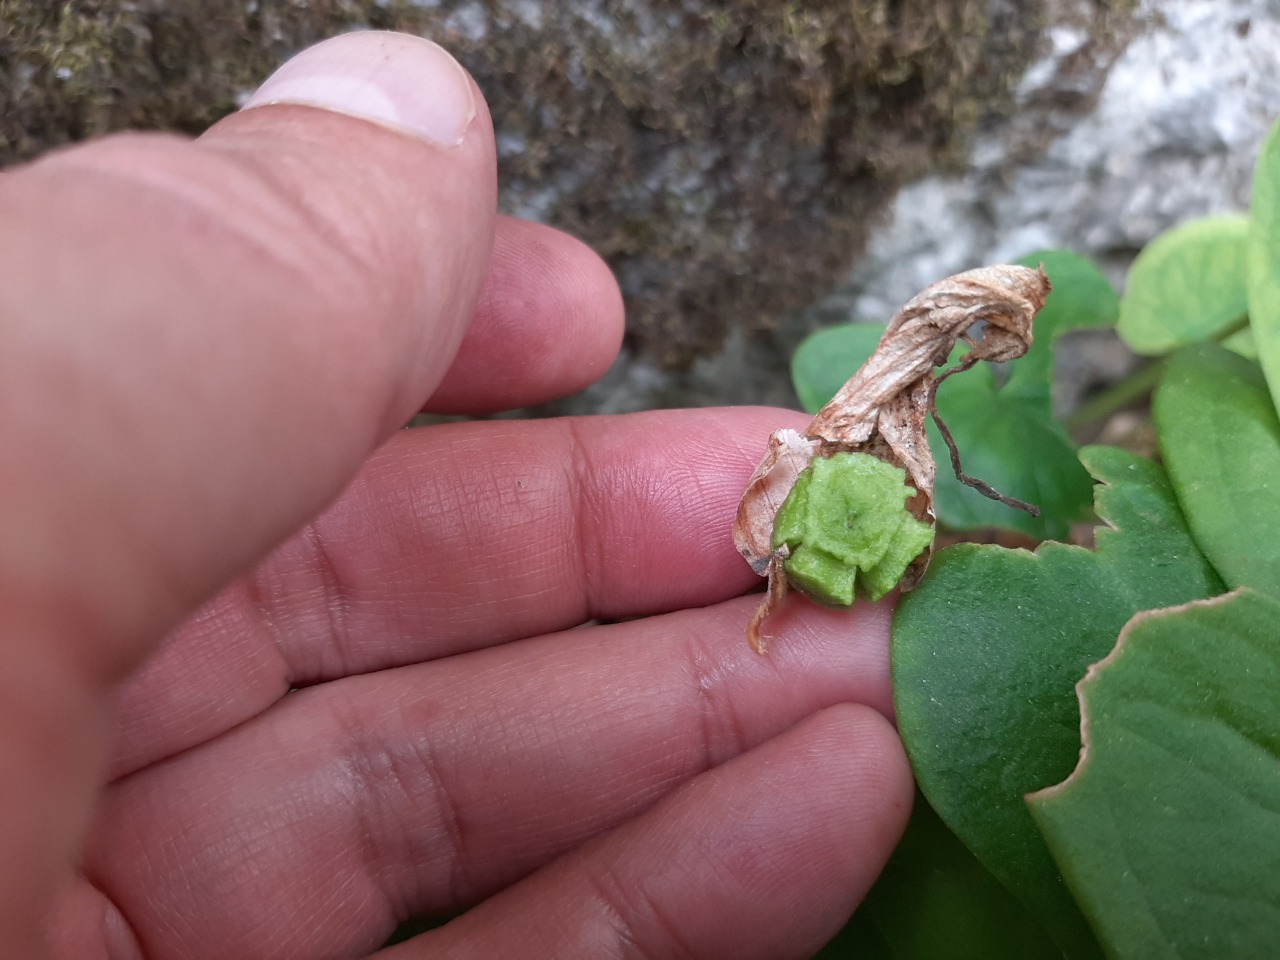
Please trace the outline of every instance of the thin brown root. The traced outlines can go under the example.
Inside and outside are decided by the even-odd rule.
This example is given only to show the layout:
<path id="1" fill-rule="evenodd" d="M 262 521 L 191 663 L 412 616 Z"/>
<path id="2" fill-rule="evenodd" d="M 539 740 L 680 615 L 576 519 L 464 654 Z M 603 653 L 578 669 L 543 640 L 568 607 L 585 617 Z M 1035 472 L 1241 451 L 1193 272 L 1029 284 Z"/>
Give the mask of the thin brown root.
<path id="1" fill-rule="evenodd" d="M 761 633 L 760 629 L 764 621 L 781 606 L 787 591 L 787 582 L 785 573 L 782 568 L 783 556 L 775 554 L 771 560 L 767 571 L 768 587 L 764 597 L 749 621 L 747 629 L 747 640 L 752 649 L 759 655 L 767 654 L 769 638 Z"/>
<path id="2" fill-rule="evenodd" d="M 937 410 L 936 401 L 937 390 L 941 382 L 953 374 L 967 370 L 973 366 L 977 358 L 974 354 L 969 354 L 956 366 L 937 376 L 930 388 L 928 403 L 928 411 L 947 445 L 954 474 L 960 482 L 974 489 L 988 498 L 1015 509 L 1023 510 L 1031 516 L 1036 518 L 1041 514 L 1038 506 L 1000 493 L 984 481 L 963 473 L 959 452 L 953 436 Z"/>

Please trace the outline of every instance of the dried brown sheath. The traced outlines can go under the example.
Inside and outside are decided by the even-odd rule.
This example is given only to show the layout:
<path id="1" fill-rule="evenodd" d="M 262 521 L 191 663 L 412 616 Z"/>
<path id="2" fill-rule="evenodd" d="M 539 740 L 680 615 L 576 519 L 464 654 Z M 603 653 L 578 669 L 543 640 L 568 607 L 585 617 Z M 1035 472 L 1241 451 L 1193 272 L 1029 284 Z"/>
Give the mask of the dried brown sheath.
<path id="1" fill-rule="evenodd" d="M 815 458 L 844 451 L 869 453 L 904 469 L 917 494 L 906 502 L 908 510 L 918 519 L 934 523 L 933 497 L 936 471 L 925 430 L 938 373 L 959 340 L 971 346 L 964 365 L 983 360 L 1002 362 L 1024 356 L 1032 341 L 1032 324 L 1052 288 L 1043 270 L 1003 265 L 972 270 L 932 284 L 904 306 L 892 319 L 872 356 L 816 416 L 802 434 L 792 430 L 777 430 L 770 436 L 766 454 L 750 480 L 739 506 L 733 529 L 735 544 L 758 575 L 770 577 L 769 590 L 748 627 L 748 640 L 759 653 L 766 649 L 759 625 L 780 604 L 786 588 L 781 555 L 772 548 L 774 517 L 800 474 Z M 911 563 L 899 584 L 902 590 L 912 589 L 926 570 L 933 550 L 929 547 Z"/>

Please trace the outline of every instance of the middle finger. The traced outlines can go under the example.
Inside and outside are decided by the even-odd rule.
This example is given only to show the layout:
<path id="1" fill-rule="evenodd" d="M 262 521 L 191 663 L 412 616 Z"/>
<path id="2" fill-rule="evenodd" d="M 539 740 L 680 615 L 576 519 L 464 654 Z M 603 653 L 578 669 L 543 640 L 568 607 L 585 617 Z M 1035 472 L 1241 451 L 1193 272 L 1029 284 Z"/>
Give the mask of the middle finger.
<path id="1" fill-rule="evenodd" d="M 866 604 L 838 613 L 799 603 L 779 616 L 785 636 L 767 659 L 748 650 L 741 630 L 754 598 L 743 598 L 704 609 L 541 637 L 428 663 L 324 683 L 287 698 L 268 712 L 214 742 L 126 778 L 111 789 L 85 868 L 97 885 L 112 892 L 153 956 L 197 959 L 251 956 L 264 936 L 291 930 L 290 955 L 337 956 L 375 946 L 399 920 L 419 913 L 444 913 L 468 906 L 593 835 L 637 814 L 677 785 L 785 730 L 817 709 L 841 702 L 865 702 L 888 713 L 888 607 Z"/>

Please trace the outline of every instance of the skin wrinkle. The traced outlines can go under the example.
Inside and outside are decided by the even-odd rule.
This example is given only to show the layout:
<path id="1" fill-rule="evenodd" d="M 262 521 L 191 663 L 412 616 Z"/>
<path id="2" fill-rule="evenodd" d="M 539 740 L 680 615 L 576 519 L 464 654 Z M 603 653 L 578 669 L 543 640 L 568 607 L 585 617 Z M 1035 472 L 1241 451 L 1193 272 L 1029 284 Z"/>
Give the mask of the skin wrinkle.
<path id="1" fill-rule="evenodd" d="M 335 665 L 335 671 L 340 675 L 353 672 L 343 651 L 354 647 L 349 626 L 349 596 L 344 586 L 345 580 L 339 572 L 338 565 L 318 522 L 314 520 L 304 526 L 298 538 L 309 547 L 307 566 L 314 570 L 314 578 L 319 587 L 320 595 L 314 602 L 324 615 L 323 622 L 327 625 L 325 644 Z"/>
<path id="2" fill-rule="evenodd" d="M 650 463 L 662 465 L 657 469 L 648 464 L 638 468 L 632 462 L 619 482 L 601 471 L 590 486 L 606 497 L 618 488 L 632 491 L 633 515 L 648 520 L 652 515 L 663 519 L 696 516 L 704 512 L 706 484 L 686 460 L 689 453 L 686 443 L 675 444 L 669 431 L 651 421 L 638 420 L 636 443 L 651 448 Z M 664 532 L 660 525 L 655 529 L 646 524 L 634 524 L 626 530 L 626 540 L 621 539 L 618 529 L 597 523 L 594 528 L 607 532 L 611 540 L 601 540 L 601 570 L 614 570 L 614 578 L 639 579 L 645 566 L 666 561 L 664 545 L 658 538 Z M 669 608 L 672 604 L 671 594 L 680 585 L 671 584 L 653 600 L 658 608 Z M 592 603 L 592 615 L 605 616 L 603 601 Z M 612 459 L 626 452 L 611 447 L 607 450 L 612 464 Z M 622 567 L 624 557 L 629 568 Z"/>
<path id="3" fill-rule="evenodd" d="M 256 682 L 260 678 L 272 681 L 268 705 L 275 703 L 289 691 L 291 669 L 284 657 L 267 607 L 262 606 L 254 588 L 257 578 L 253 574 L 206 605 L 183 629 L 195 630 L 201 641 L 199 650 L 190 654 L 191 659 L 198 656 L 202 672 L 219 670 L 219 662 L 213 654 L 236 650 L 235 667 L 245 663 Z M 116 711 L 116 752 L 110 777 L 112 783 L 153 764 L 161 762 L 208 738 L 199 734 L 201 727 L 192 721 L 194 708 L 203 713 L 216 710 L 218 705 L 204 702 L 193 704 L 185 685 L 177 688 L 162 687 L 164 709 L 139 713 L 130 710 L 121 721 L 119 706 Z M 163 751 L 134 749 L 121 753 L 120 740 L 132 743 L 131 732 L 153 722 L 164 722 L 172 727 L 175 712 L 184 725 L 179 729 L 189 735 L 177 737 L 177 745 Z M 132 682 L 145 682 L 169 664 L 182 638 L 181 632 L 160 648 Z"/>
<path id="4" fill-rule="evenodd" d="M 614 947 L 613 955 L 621 960 L 643 960 L 651 955 L 642 947 L 636 930 L 625 907 L 626 899 L 619 896 L 618 885 L 608 866 L 603 865 L 600 870 L 585 870 L 582 875 L 592 902 L 596 905 L 597 920 L 609 933 L 609 938 Z M 653 960 L 658 960 L 658 956 L 653 956 Z"/>
<path id="5" fill-rule="evenodd" d="M 579 623 L 584 623 L 597 618 L 604 604 L 600 601 L 597 571 L 603 569 L 603 546 L 600 537 L 588 537 L 587 532 L 600 530 L 600 519 L 609 513 L 596 507 L 594 495 L 598 485 L 593 482 L 599 478 L 589 444 L 581 433 L 580 422 L 577 418 L 566 418 L 563 422 L 568 443 L 566 478 L 570 505 L 568 541 L 577 545 L 577 550 L 572 552 L 578 557 L 577 580 L 581 602 Z"/>
<path id="6" fill-rule="evenodd" d="M 394 781 L 400 794 L 414 811 L 425 809 L 417 791 L 408 786 L 425 772 L 427 792 L 432 799 L 426 807 L 441 811 L 432 820 L 440 825 L 431 835 L 446 842 L 448 866 L 441 872 L 438 856 L 428 854 L 405 857 L 405 847 L 393 841 L 384 847 L 391 852 L 387 869 L 395 872 L 406 889 L 416 886 L 423 892 L 410 911 L 416 913 L 426 909 L 445 912 L 470 904 L 492 891 L 493 880 L 482 881 L 467 874 L 464 861 L 467 832 L 462 810 L 448 786 L 447 767 L 428 739 L 435 733 L 446 734 L 444 717 L 439 729 L 414 716 L 423 700 L 414 696 L 394 707 L 392 723 L 402 732 L 389 736 L 382 721 L 367 722 L 362 736 L 382 742 L 403 742 L 416 759 L 397 772 Z M 475 702 L 476 718 L 489 717 L 491 724 L 499 729 L 511 728 L 512 749 L 521 755 L 536 756 L 558 741 L 561 731 L 554 730 L 533 736 L 536 725 L 483 710 L 496 689 L 502 686 L 505 670 L 493 675 Z M 458 742 L 445 739 L 450 755 L 470 753 L 471 723 L 462 718 L 459 724 L 448 731 Z M 376 790 L 374 794 L 385 811 L 378 819 L 394 821 L 397 817 L 395 800 Z M 515 737 L 523 731 L 531 737 L 527 743 L 520 743 Z M 533 779 L 554 784 L 535 773 Z M 398 767 L 397 752 L 391 754 L 394 765 Z M 395 859 L 405 860 L 396 869 Z"/>
<path id="7" fill-rule="evenodd" d="M 155 954 L 147 948 L 143 925 L 134 921 L 131 917 L 131 912 L 125 905 L 123 898 L 112 893 L 112 885 L 107 876 L 99 874 L 93 867 L 92 859 L 88 858 L 78 868 L 82 877 L 92 888 L 100 892 L 110 909 L 114 911 L 132 943 L 136 944 L 138 956 L 146 960 Z"/>
<path id="8" fill-rule="evenodd" d="M 415 734 L 403 711 L 399 715 L 405 730 L 405 738 L 417 762 L 414 774 L 425 776 L 433 804 L 439 812 L 439 820 L 443 824 L 448 861 L 447 888 L 453 891 L 474 890 L 477 886 L 466 873 L 466 839 L 465 818 L 445 780 L 442 766 L 427 734 Z M 404 918 L 412 914 L 412 906 Z M 446 904 L 446 910 L 454 904 Z"/>
<path id="9" fill-rule="evenodd" d="M 126 920 L 110 897 L 77 868 L 67 873 L 54 899 L 56 906 L 45 919 L 45 946 L 50 952 L 47 956 L 80 960 L 142 960 L 140 946 Z"/>
<path id="10" fill-rule="evenodd" d="M 387 781 L 403 789 L 403 783 L 395 773 L 390 756 L 384 752 L 367 749 L 362 731 L 363 722 L 352 718 L 349 710 L 335 702 L 332 712 L 348 749 L 341 752 L 352 786 L 347 798 L 353 813 L 353 836 L 355 848 L 359 851 L 356 858 L 363 868 L 363 874 L 378 893 L 387 914 L 387 926 L 392 928 L 406 908 L 394 894 L 382 864 L 383 854 L 377 839 L 381 834 L 373 825 L 379 819 L 371 807 L 370 798 L 378 795 L 378 785 Z M 386 775 L 378 774 L 379 767 L 390 771 Z M 378 763 L 375 757 L 385 758 L 386 763 Z"/>
<path id="11" fill-rule="evenodd" d="M 509 590 L 480 590 L 486 585 L 494 587 L 513 582 L 506 569 L 517 569 L 511 561 L 523 559 L 526 540 L 523 528 L 528 526 L 534 534 L 539 533 L 538 520 L 525 499 L 535 491 L 522 491 L 517 486 L 517 478 L 509 478 L 505 470 L 497 469 L 477 477 L 468 472 L 458 476 L 446 475 L 446 482 L 433 481 L 429 492 L 413 498 L 415 513 L 425 528 L 414 531 L 411 543 L 421 543 L 425 558 L 445 558 L 456 552 L 466 552 L 473 543 L 494 541 L 495 517 L 507 518 L 501 527 L 504 538 L 488 554 L 491 563 L 483 570 L 474 571 L 472 579 L 459 589 L 502 596 L 505 605 L 517 604 L 522 593 Z M 476 607 L 476 613 L 468 619 L 478 621 L 490 615 L 489 604 L 469 604 L 460 596 L 449 615 L 450 623 L 457 625 L 458 611 Z M 555 588 L 548 584 L 528 596 L 544 595 Z M 572 577 L 566 577 L 565 592 L 572 590 Z M 444 529 L 431 529 L 441 524 Z M 414 485 L 422 486 L 421 478 Z"/>
<path id="12" fill-rule="evenodd" d="M 456 881 L 463 876 L 459 859 L 462 839 L 457 810 L 443 782 L 438 764 L 430 748 L 420 748 L 421 737 L 413 737 L 405 704 L 396 713 L 403 732 L 400 741 L 405 742 L 416 761 L 408 771 L 395 752 L 380 746 L 393 738 L 370 738 L 369 729 L 377 728 L 355 710 L 341 710 L 335 703 L 335 711 L 346 715 L 341 724 L 352 761 L 355 786 L 350 795 L 357 823 L 357 838 L 367 876 L 379 894 L 391 926 L 407 919 L 415 913 L 414 904 L 428 901 L 425 889 L 415 891 L 405 888 L 400 896 L 396 894 L 396 886 L 405 887 L 404 880 L 394 868 L 395 857 L 388 850 L 401 850 L 418 846 L 407 832 L 401 831 L 389 834 L 373 825 L 396 823 L 395 818 L 387 818 L 385 797 L 389 787 L 398 793 L 406 804 L 418 810 L 423 809 L 423 795 L 427 796 L 430 808 L 439 812 L 436 821 L 443 825 L 444 852 L 450 864 L 450 875 Z M 436 845 L 432 843 L 430 860 L 438 861 Z M 425 780 L 425 789 L 414 789 L 411 785 Z M 388 837 L 380 843 L 378 837 Z"/>
<path id="13" fill-rule="evenodd" d="M 688 960 L 697 960 L 701 953 L 693 949 L 680 935 L 680 925 L 672 920 L 668 915 L 668 911 L 662 907 L 660 898 L 646 894 L 644 883 L 633 883 L 633 887 L 641 904 L 640 908 L 633 907 L 635 914 L 646 918 L 645 927 L 656 927 L 659 932 L 658 939 L 660 944 L 645 952 L 643 947 L 637 944 L 643 956 L 661 960 L 688 958 Z M 633 929 L 641 924 L 632 924 Z"/>
<path id="14" fill-rule="evenodd" d="M 427 544 L 430 551 L 438 555 L 471 542 L 470 529 L 475 522 L 471 516 L 477 507 L 484 508 L 484 502 L 470 476 L 446 472 L 431 471 L 417 478 L 409 488 L 412 492 L 408 498 L 413 521 L 421 525 L 413 531 L 414 537 Z M 360 495 L 366 495 L 363 488 Z"/>
<path id="15" fill-rule="evenodd" d="M 242 580 L 244 595 L 248 601 L 250 618 L 259 627 L 262 634 L 286 666 L 286 681 L 291 687 L 295 681 L 294 671 L 287 652 L 289 648 L 288 637 L 294 622 L 294 617 L 277 618 L 276 611 L 280 603 L 279 590 L 274 584 L 276 579 L 269 561 L 254 567 Z M 237 585 L 231 588 L 233 592 L 239 592 L 241 588 Z M 267 709 L 268 705 L 262 707 L 258 712 Z M 222 602 L 220 596 L 216 602 Z"/>
<path id="16" fill-rule="evenodd" d="M 368 174 L 325 153 L 319 163 L 313 148 L 246 139 L 241 134 L 230 145 L 215 138 L 201 142 L 202 149 L 216 152 L 241 173 L 244 183 L 261 182 L 265 187 L 262 196 L 274 198 L 282 216 L 265 228 L 258 223 L 257 245 L 273 251 L 273 259 L 280 259 L 280 250 L 299 244 L 299 237 L 307 237 L 307 253 L 293 258 L 304 265 L 308 283 L 314 286 L 318 250 L 325 252 L 323 286 L 334 285 L 325 295 L 336 302 L 381 304 L 368 311 L 369 316 L 395 315 L 387 295 L 390 291 L 370 282 L 380 274 L 379 263 L 393 260 L 394 252 L 386 249 L 387 238 L 369 218 L 371 205 L 356 197 L 351 187 L 359 183 L 359 193 L 366 196 L 373 189 L 381 189 L 381 184 L 371 183 Z M 317 179 L 318 168 L 341 165 L 346 176 L 329 177 L 331 191 L 346 189 L 352 198 L 335 200 L 333 192 L 321 198 L 315 192 L 298 189 L 298 185 Z M 325 208 L 337 205 L 345 214 L 337 219 Z"/>
<path id="17" fill-rule="evenodd" d="M 103 947 L 108 960 L 147 960 L 149 955 L 143 946 L 143 942 L 136 927 L 118 901 L 112 897 L 106 887 L 92 879 L 85 871 L 81 875 L 82 880 L 101 896 L 103 901 Z"/>
<path id="18" fill-rule="evenodd" d="M 219 842 L 200 852 L 202 878 L 218 878 L 220 883 L 192 883 L 179 903 L 186 908 L 175 913 L 200 916 L 190 909 L 206 899 L 236 903 L 243 909 L 248 887 L 251 898 L 272 892 L 274 870 L 262 871 L 262 865 L 271 861 L 271 848 L 286 834 L 306 839 L 299 844 L 293 867 L 302 877 L 326 868 L 313 851 L 336 847 L 344 851 L 344 869 L 334 876 L 320 874 L 325 882 L 310 885 L 306 898 L 292 901 L 287 917 L 265 915 L 251 932 L 237 931 L 240 942 L 253 942 L 257 936 L 289 937 L 288 928 L 331 914 L 325 903 L 342 903 L 347 911 L 355 911 L 357 903 L 370 902 L 369 892 L 377 887 L 358 882 L 368 875 L 354 869 L 347 842 L 359 843 L 352 818 L 327 816 L 315 824 L 317 811 L 343 807 L 354 813 L 359 800 L 358 781 L 334 773 L 349 773 L 343 757 L 307 771 L 294 794 L 272 794 L 261 807 L 261 827 L 249 832 L 228 821 Z M 361 915 L 366 927 L 374 927 L 353 939 L 348 931 L 330 924 L 328 934 L 309 934 L 311 950 L 321 950 L 335 934 L 363 950 L 372 949 L 394 923 L 386 897 L 378 898 L 377 916 Z M 331 743 L 341 737 L 342 723 L 329 711 L 326 718 L 330 731 L 323 738 Z M 208 924 L 174 940 L 178 942 L 209 942 Z M 221 799 L 241 806 L 247 798 L 235 790 Z M 168 861 L 181 869 L 191 853 L 188 849 L 185 858 L 170 857 Z M 165 911 L 153 908 L 154 915 L 162 921 Z M 270 950 L 260 955 L 271 958 L 278 954 Z M 352 889 L 361 889 L 360 897 L 351 897 Z"/>
<path id="19" fill-rule="evenodd" d="M 117 903 L 102 890 L 94 885 L 86 878 L 82 878 L 84 883 L 101 899 L 103 910 L 102 924 L 104 944 L 108 960 L 146 960 L 140 942 L 132 925 Z"/>
<path id="20" fill-rule="evenodd" d="M 188 903 L 198 899 L 215 902 L 238 898 L 242 887 L 254 881 L 256 872 L 245 867 L 253 862 L 253 851 L 267 848 L 274 837 L 290 826 L 277 801 L 260 808 L 262 818 L 251 832 L 230 821 L 218 825 L 217 831 L 201 831 L 202 844 L 194 851 L 184 848 L 184 833 L 200 820 L 200 802 L 181 807 L 186 815 L 176 819 L 167 832 L 159 835 L 157 847 L 141 842 L 150 824 L 164 824 L 169 810 L 149 808 L 160 805 L 156 799 L 145 794 L 140 798 L 132 799 L 127 815 L 109 807 L 110 819 L 119 820 L 132 835 L 134 854 L 145 862 L 122 873 L 112 869 L 114 857 L 91 849 L 87 861 L 104 890 L 115 885 L 108 877 L 114 875 L 123 893 L 113 898 L 126 914 L 135 912 L 139 917 L 132 925 L 146 957 L 170 957 L 173 943 L 199 940 L 202 932 L 198 924 L 190 925 L 191 911 L 154 909 L 147 896 L 139 897 L 136 892 L 155 883 L 171 902 Z M 268 935 L 282 926 L 278 918 L 275 924 L 260 922 L 254 925 Z M 222 803 L 227 799 L 220 791 L 215 802 Z"/>
<path id="21" fill-rule="evenodd" d="M 672 883 L 668 872 L 676 862 L 664 856 L 664 869 L 636 876 L 628 883 L 616 873 L 620 863 L 615 860 L 602 861 L 599 868 L 585 870 L 592 893 L 620 920 L 622 933 L 618 942 L 632 948 L 622 954 L 627 957 L 648 958 L 695 958 L 703 955 L 680 936 L 680 925 L 670 917 L 661 897 L 648 893 L 649 882 Z M 708 857 L 708 864 L 720 882 L 713 884 L 721 889 L 743 886 L 743 877 L 729 868 L 729 864 L 715 857 Z M 706 799 L 696 793 L 691 797 L 687 792 L 676 801 L 677 807 L 673 815 L 678 819 L 688 819 L 691 809 L 699 813 Z M 699 873 L 689 872 L 688 878 L 705 882 Z M 698 791 L 691 778 L 688 788 Z M 636 864 L 626 863 L 633 871 Z M 682 886 L 678 879 L 674 885 Z"/>
<path id="22" fill-rule="evenodd" d="M 701 758 L 698 773 L 710 769 L 745 750 L 748 740 L 728 699 L 723 706 L 717 693 L 722 687 L 717 661 L 707 649 L 701 634 L 695 631 L 685 631 L 682 647 L 692 681 L 690 688 L 701 731 Z"/>
<path id="23" fill-rule="evenodd" d="M 291 200 L 291 205 L 315 238 L 331 249 L 336 260 L 348 262 L 352 277 L 362 278 L 365 296 L 373 298 L 372 302 L 387 301 L 387 307 L 373 311 L 373 315 L 384 317 L 392 299 L 401 299 L 408 303 L 420 302 L 421 290 L 415 285 L 404 286 L 401 298 L 389 298 L 395 288 L 368 284 L 368 279 L 379 276 L 381 263 L 392 262 L 397 258 L 394 242 L 376 215 L 377 206 L 368 202 L 369 193 L 378 192 L 394 195 L 400 192 L 395 184 L 370 169 L 367 164 L 311 144 L 291 143 L 283 145 L 262 141 L 261 145 L 242 133 L 227 142 L 214 137 L 202 142 L 203 148 L 221 151 L 264 180 L 272 192 Z M 298 189 L 298 185 L 318 180 L 321 167 L 329 170 L 329 189 L 322 193 Z M 336 217 L 329 211 L 332 206 L 341 209 L 344 215 Z"/>

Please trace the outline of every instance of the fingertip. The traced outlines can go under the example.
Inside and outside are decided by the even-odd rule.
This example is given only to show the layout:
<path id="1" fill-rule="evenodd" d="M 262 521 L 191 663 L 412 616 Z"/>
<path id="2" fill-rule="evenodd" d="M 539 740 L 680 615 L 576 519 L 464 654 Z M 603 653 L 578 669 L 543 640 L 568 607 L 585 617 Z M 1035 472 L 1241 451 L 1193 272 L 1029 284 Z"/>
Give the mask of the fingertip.
<path id="1" fill-rule="evenodd" d="M 913 801 L 913 778 L 905 752 L 891 723 L 875 707 L 847 702 L 827 708 L 744 757 L 742 766 L 758 765 L 760 784 L 775 795 L 761 805 L 759 822 L 765 832 L 757 838 L 746 837 L 742 845 L 773 852 L 751 883 L 742 885 L 760 897 L 755 910 L 773 914 L 767 931 L 757 930 L 751 940 L 765 944 L 772 935 L 778 938 L 751 955 L 808 957 L 834 936 L 869 892 L 904 832 Z M 753 863 L 747 858 L 734 863 Z"/>
<path id="2" fill-rule="evenodd" d="M 881 859 L 869 880 L 874 879 L 906 827 L 914 797 L 913 774 L 904 747 L 892 722 L 879 710 L 868 704 L 846 703 L 832 706 L 815 717 L 814 745 L 819 754 L 828 758 L 836 772 L 833 779 L 841 796 L 862 800 L 862 808 L 853 812 L 864 821 L 852 825 L 855 830 L 866 831 Z"/>
<path id="3" fill-rule="evenodd" d="M 904 830 L 912 801 L 911 778 L 905 756 L 889 722 L 873 708 L 849 704 L 830 707 L 772 740 L 680 787 L 644 815 L 591 843 L 445 927 L 386 953 L 386 958 L 462 954 L 464 946 L 489 956 L 520 952 L 557 956 L 614 955 L 762 958 L 808 958 L 834 935 L 872 885 Z"/>
<path id="4" fill-rule="evenodd" d="M 880 711 L 868 705 L 848 703 L 828 707 L 778 740 L 791 739 L 792 767 L 809 771 L 807 807 L 795 810 L 795 817 L 806 821 L 789 845 L 802 864 L 786 884 L 773 881 L 780 927 L 789 922 L 794 933 L 785 946 L 781 943 L 760 956 L 792 955 L 809 958 L 843 928 L 875 883 L 906 828 L 914 798 L 913 777 L 905 751 L 891 723 Z M 803 774 L 795 773 L 796 793 L 805 788 Z"/>
<path id="5" fill-rule="evenodd" d="M 500 217 L 476 310 L 456 351 L 439 351 L 451 361 L 422 410 L 445 414 L 481 414 L 545 402 L 581 390 L 604 375 L 618 352 L 623 335 L 623 303 L 613 272 L 595 252 L 571 236 L 538 224 Z M 361 120 L 447 148 L 492 145 L 492 125 L 481 92 L 463 68 L 444 49 L 426 39 L 395 33 L 367 31 L 337 37 L 304 51 L 275 72 L 250 99 L 243 110 L 211 132 L 249 133 L 262 114 L 277 130 L 293 123 L 305 131 L 325 121 L 312 115 L 318 111 Z"/>
<path id="6" fill-rule="evenodd" d="M 434 413 L 485 413 L 549 401 L 579 391 L 602 377 L 618 354 L 625 326 L 622 297 L 612 271 L 600 256 L 574 237 L 540 224 L 500 217 L 485 287 L 474 319 L 448 373 L 424 408 Z"/>
<path id="7" fill-rule="evenodd" d="M 743 757 L 740 767 L 756 766 L 757 792 L 772 790 L 773 795 L 761 802 L 757 822 L 762 835 L 738 840 L 745 847 L 774 848 L 789 866 L 789 875 L 778 872 L 775 864 L 765 860 L 766 870 L 742 885 L 764 891 L 779 920 L 810 936 L 815 950 L 839 929 L 870 890 L 905 829 L 913 801 L 913 778 L 903 747 L 891 723 L 875 707 L 848 702 L 828 707 Z"/>
<path id="8" fill-rule="evenodd" d="M 831 650 L 857 651 L 857 674 L 859 701 L 875 709 L 892 726 L 895 720 L 891 675 L 891 631 L 893 604 L 889 599 L 876 602 L 858 601 L 850 608 L 839 609 L 819 605 L 796 593 L 790 593 L 782 606 L 765 621 L 762 629 L 769 643 L 767 655 L 789 664 L 801 660 L 807 674 L 822 676 L 822 665 L 831 662 Z"/>

